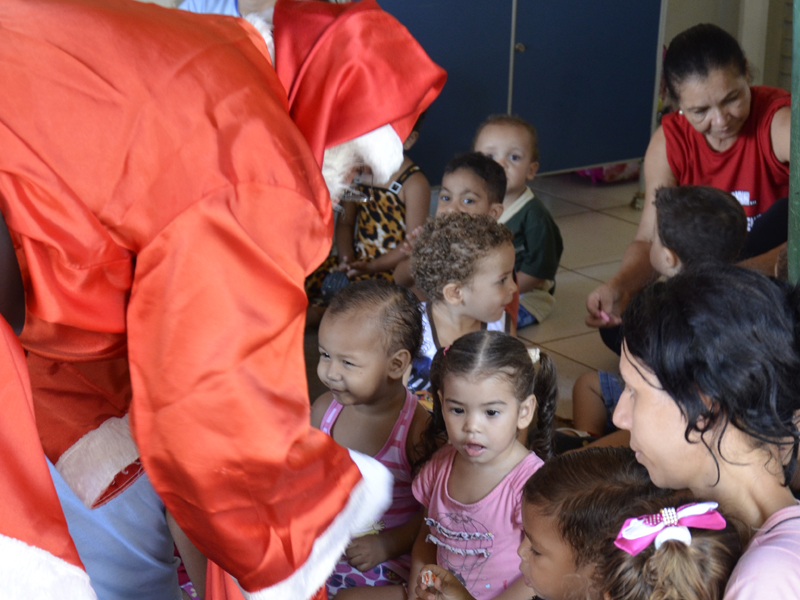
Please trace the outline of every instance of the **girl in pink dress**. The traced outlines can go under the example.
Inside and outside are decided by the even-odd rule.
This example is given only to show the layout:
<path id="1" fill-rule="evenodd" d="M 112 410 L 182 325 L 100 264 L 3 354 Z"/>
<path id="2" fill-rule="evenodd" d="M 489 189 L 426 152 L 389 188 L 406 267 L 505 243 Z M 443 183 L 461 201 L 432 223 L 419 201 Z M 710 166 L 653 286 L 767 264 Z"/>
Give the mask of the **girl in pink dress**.
<path id="1" fill-rule="evenodd" d="M 424 439 L 428 449 L 433 450 L 441 439 L 448 441 L 423 467 L 413 484 L 414 495 L 426 509 L 424 522 L 412 552 L 411 582 L 415 580 L 426 564 L 434 563 L 449 570 L 477 600 L 522 600 L 530 597 L 530 591 L 521 578 L 516 551 L 522 539 L 522 489 L 528 479 L 551 453 L 552 423 L 556 400 L 556 376 L 553 361 L 536 349 L 528 350 L 522 342 L 502 332 L 481 330 L 462 336 L 451 345 L 438 351 L 432 364 L 431 377 L 434 393 L 434 413 Z M 535 446 L 540 455 L 533 452 L 521 441 L 538 411 Z M 411 588 L 409 598 L 418 597 Z"/>

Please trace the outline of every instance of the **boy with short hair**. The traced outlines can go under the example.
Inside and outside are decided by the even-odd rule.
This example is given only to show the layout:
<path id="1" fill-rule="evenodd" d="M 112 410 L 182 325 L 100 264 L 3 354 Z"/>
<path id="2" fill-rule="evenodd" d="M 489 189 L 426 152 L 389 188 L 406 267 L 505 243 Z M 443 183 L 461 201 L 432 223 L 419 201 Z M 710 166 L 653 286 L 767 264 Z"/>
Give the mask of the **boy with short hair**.
<path id="1" fill-rule="evenodd" d="M 710 261 L 733 263 L 738 257 L 743 246 L 747 232 L 747 218 L 740 202 L 731 194 L 713 187 L 701 186 L 660 187 L 655 193 L 656 220 L 655 225 L 656 229 L 650 254 L 650 260 L 653 267 L 661 276 L 670 277 L 678 273 L 683 267 Z"/>
<path id="2" fill-rule="evenodd" d="M 506 188 L 506 176 L 501 166 L 491 159 L 477 152 L 469 152 L 456 155 L 445 167 L 436 207 L 436 217 L 449 212 L 461 212 L 491 215 L 496 221 L 503 211 L 503 200 Z M 406 239 L 401 247 L 408 256 L 399 263 L 394 272 L 395 283 L 410 286 L 414 285 L 410 270 L 409 259 L 413 245 L 422 227 L 407 233 Z M 511 313 L 516 316 L 516 309 Z"/>
<path id="3" fill-rule="evenodd" d="M 472 149 L 488 156 L 503 166 L 508 181 L 503 202 L 504 210 L 498 221 L 506 225 L 513 232 L 516 255 L 515 269 L 520 290 L 520 309 L 517 324 L 518 328 L 541 322 L 551 313 L 554 305 L 555 276 L 563 249 L 563 243 L 559 229 L 548 210 L 527 186 L 527 182 L 533 179 L 539 167 L 538 136 L 534 126 L 517 116 L 501 114 L 491 116 L 478 128 Z"/>
<path id="4" fill-rule="evenodd" d="M 492 159 L 478 152 L 470 152 L 457 155 L 449 162 L 445 168 L 437 202 L 436 216 L 455 211 L 476 214 L 487 214 L 498 220 L 503 212 L 503 202 L 506 191 L 506 176 L 502 167 Z"/>
<path id="5" fill-rule="evenodd" d="M 653 267 L 662 277 L 672 277 L 685 268 L 709 262 L 732 263 L 736 261 L 744 244 L 747 231 L 747 219 L 743 207 L 733 195 L 716 188 L 701 186 L 660 187 L 655 194 L 656 220 L 650 259 Z M 585 373 L 577 379 L 573 391 L 573 422 L 576 430 L 595 436 L 603 435 L 616 429 L 611 422 L 611 416 L 622 391 L 618 375 L 601 371 Z"/>

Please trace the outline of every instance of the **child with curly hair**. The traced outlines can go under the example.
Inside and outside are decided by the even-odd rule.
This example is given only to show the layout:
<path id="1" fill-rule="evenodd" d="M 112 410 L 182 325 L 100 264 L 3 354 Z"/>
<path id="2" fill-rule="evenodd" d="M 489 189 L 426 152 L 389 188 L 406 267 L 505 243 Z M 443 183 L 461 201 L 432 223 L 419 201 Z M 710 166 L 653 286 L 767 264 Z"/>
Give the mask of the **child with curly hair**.
<path id="1" fill-rule="evenodd" d="M 512 300 L 517 287 L 513 277 L 514 261 L 513 234 L 504 226 L 499 224 L 490 216 L 455 212 L 442 215 L 426 223 L 416 242 L 412 253 L 411 268 L 416 285 L 429 300 L 424 304 L 423 319 L 424 334 L 421 354 L 414 361 L 408 385 L 410 389 L 422 395 L 430 388 L 430 362 L 439 348 L 446 347 L 465 334 L 483 329 L 502 331 L 516 335 L 516 328 L 504 309 Z"/>

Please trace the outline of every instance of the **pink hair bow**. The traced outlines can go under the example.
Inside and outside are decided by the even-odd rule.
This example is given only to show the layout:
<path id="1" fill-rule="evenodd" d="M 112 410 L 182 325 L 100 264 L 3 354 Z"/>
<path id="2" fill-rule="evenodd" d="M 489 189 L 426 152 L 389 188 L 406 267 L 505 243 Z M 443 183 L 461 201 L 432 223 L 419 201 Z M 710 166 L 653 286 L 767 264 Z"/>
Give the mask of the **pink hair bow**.
<path id="1" fill-rule="evenodd" d="M 716 530 L 725 529 L 726 523 L 724 518 L 716 509 L 719 505 L 715 502 L 703 502 L 684 505 L 676 509 L 671 507 L 662 509 L 658 514 L 643 515 L 637 518 L 630 518 L 625 521 L 614 543 L 619 548 L 631 555 L 636 555 L 655 541 L 656 549 L 666 540 L 673 539 L 681 541 L 688 545 L 692 542 L 688 527 Z"/>

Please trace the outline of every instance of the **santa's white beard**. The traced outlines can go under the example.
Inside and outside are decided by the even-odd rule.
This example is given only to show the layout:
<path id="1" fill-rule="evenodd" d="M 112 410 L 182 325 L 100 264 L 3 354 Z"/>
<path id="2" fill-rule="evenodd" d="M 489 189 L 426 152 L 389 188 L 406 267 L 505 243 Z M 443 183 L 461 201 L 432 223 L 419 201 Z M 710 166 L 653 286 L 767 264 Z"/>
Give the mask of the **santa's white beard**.
<path id="1" fill-rule="evenodd" d="M 349 185 L 355 170 L 366 165 L 372 170 L 374 184 L 388 183 L 393 173 L 400 169 L 403 159 L 403 142 L 392 127 L 387 124 L 357 138 L 325 150 L 322 167 L 322 174 L 334 204 L 338 203 L 342 193 Z M 263 37 L 267 45 L 273 64 L 275 60 L 275 51 L 272 31 L 273 27 L 274 6 L 269 6 L 258 12 L 246 12 L 245 17 Z M 243 2 L 239 4 L 244 13 L 249 5 Z M 260 4 L 256 0 L 250 4 Z M 268 2 L 261 2 L 262 4 L 275 4 Z"/>
<path id="2" fill-rule="evenodd" d="M 364 135 L 325 150 L 322 167 L 322 174 L 334 203 L 338 202 L 344 189 L 349 186 L 354 171 L 359 167 L 368 166 L 372 172 L 374 184 L 383 184 L 388 182 L 393 174 L 399 169 L 403 161 L 403 144 L 394 129 L 387 124 Z"/>

